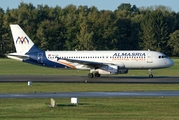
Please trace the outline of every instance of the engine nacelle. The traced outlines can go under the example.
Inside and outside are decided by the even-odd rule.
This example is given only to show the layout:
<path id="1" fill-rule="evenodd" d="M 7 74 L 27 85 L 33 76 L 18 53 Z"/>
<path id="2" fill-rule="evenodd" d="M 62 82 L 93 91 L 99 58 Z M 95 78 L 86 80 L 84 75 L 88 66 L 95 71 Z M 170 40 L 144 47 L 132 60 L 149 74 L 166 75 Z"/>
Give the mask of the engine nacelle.
<path id="1" fill-rule="evenodd" d="M 118 74 L 127 74 L 128 73 L 128 69 L 120 69 Z"/>
<path id="2" fill-rule="evenodd" d="M 98 71 L 100 75 L 101 74 L 118 74 L 119 68 L 119 66 L 113 65 L 107 65 L 103 66 L 98 69 L 95 70 Z"/>
<path id="3" fill-rule="evenodd" d="M 124 74 L 128 73 L 128 69 L 123 69 L 121 68 L 120 70 L 120 67 L 116 65 L 113 65 L 109 64 L 111 65 L 106 65 L 101 67 L 95 70 L 98 71 L 99 74 Z"/>

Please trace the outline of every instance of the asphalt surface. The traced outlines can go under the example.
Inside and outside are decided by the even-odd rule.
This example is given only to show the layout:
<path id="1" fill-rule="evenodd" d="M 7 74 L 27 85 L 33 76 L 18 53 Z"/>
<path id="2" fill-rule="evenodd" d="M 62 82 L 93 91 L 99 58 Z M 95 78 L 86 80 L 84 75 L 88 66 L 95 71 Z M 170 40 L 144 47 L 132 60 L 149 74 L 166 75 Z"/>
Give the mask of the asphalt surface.
<path id="1" fill-rule="evenodd" d="M 66 98 L 79 97 L 77 98 L 84 97 L 148 97 L 146 96 L 151 97 L 164 97 L 175 96 L 179 96 L 179 91 L 155 91 L 151 92 L 69 92 L 53 93 L 32 93 L 16 94 L 0 94 L 0 98 Z"/>
<path id="2" fill-rule="evenodd" d="M 81 82 L 94 83 L 171 83 L 179 83 L 179 76 L 174 77 L 166 76 L 157 76 L 152 78 L 141 76 L 121 77 L 123 76 L 102 76 L 98 78 L 89 78 L 86 76 L 62 76 L 44 75 L 0 75 L 0 82 L 24 82 L 28 81 L 43 82 L 54 82 L 71 83 L 69 82 L 77 83 Z"/>
<path id="3" fill-rule="evenodd" d="M 174 77 L 164 76 L 159 76 L 152 78 L 145 77 L 139 76 L 126 77 L 116 76 L 103 76 L 99 78 L 88 78 L 85 76 L 53 76 L 45 75 L 41 76 L 27 75 L 13 75 L 9 76 L 4 75 L 0 75 L 0 83 L 3 82 L 25 82 L 29 81 L 36 82 L 53 82 L 72 83 L 83 83 L 81 82 L 90 83 L 146 83 L 151 84 L 149 83 L 160 84 L 178 84 L 179 82 L 179 78 L 178 76 Z M 153 96 L 179 96 L 179 91 L 146 91 L 144 92 L 72 92 L 44 93 L 28 93 L 10 94 L 6 93 L 2 94 L 0 94 L 0 98 L 60 98 L 79 97 L 126 97 Z"/>

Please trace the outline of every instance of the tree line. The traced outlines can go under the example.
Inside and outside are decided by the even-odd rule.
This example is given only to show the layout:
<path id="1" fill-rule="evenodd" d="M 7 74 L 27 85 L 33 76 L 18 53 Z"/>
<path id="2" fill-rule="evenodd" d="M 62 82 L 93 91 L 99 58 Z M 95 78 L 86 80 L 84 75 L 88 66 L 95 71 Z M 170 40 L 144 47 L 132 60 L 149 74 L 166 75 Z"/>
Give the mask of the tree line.
<path id="1" fill-rule="evenodd" d="M 118 6 L 116 10 L 112 11 L 108 10 L 99 10 L 94 6 L 89 7 L 87 6 L 81 6 L 69 5 L 63 8 L 57 5 L 56 7 L 50 7 L 47 5 L 37 5 L 36 7 L 31 3 L 22 3 L 15 9 L 8 9 L 5 11 L 0 7 L 0 55 L 1 57 L 10 52 L 15 52 L 14 44 L 9 25 L 12 24 L 19 24 L 28 35 L 39 48 L 43 50 L 110 50 L 148 50 L 148 49 L 162 52 L 170 56 L 179 56 L 179 13 L 174 12 L 170 8 L 163 6 L 154 6 L 138 8 L 136 5 L 134 5 L 123 3 Z"/>

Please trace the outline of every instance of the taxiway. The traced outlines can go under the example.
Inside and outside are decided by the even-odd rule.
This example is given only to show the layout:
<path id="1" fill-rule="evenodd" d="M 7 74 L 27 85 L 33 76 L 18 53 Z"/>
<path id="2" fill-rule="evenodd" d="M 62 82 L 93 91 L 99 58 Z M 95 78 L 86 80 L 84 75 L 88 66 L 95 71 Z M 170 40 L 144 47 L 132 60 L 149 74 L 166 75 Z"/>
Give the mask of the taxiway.
<path id="1" fill-rule="evenodd" d="M 29 93 L 13 94 L 0 94 L 0 98 L 62 98 L 79 97 L 148 97 L 146 96 L 151 97 L 164 97 L 175 96 L 179 96 L 179 91 L 155 91 L 151 92 L 67 92 L 51 93 Z"/>
<path id="2" fill-rule="evenodd" d="M 151 78 L 143 76 L 129 76 L 125 77 L 121 76 L 102 76 L 99 78 L 89 78 L 86 76 L 65 76 L 43 75 L 0 75 L 0 82 L 24 82 L 28 81 L 41 82 L 61 82 L 65 83 L 72 82 L 77 83 L 81 82 L 96 83 L 179 83 L 179 76 L 174 77 L 168 76 L 157 76 L 153 78 Z"/>

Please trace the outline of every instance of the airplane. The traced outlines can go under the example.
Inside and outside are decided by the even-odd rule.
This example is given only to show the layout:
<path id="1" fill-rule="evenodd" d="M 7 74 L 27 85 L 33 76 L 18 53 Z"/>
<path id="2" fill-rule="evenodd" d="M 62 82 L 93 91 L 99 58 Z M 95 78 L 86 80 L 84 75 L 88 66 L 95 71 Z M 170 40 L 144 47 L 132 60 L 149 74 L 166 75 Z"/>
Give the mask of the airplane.
<path id="1" fill-rule="evenodd" d="M 174 65 L 174 61 L 166 56 L 166 55 L 160 52 L 147 50 L 140 50 L 134 51 L 136 50 L 124 51 L 76 51 L 78 50 L 72 51 L 44 51 L 39 49 L 32 41 L 22 29 L 18 24 L 11 24 L 10 26 L 13 38 L 16 51 L 15 53 L 10 53 L 6 56 L 9 58 L 36 65 L 47 66 L 45 67 L 62 68 L 72 68 L 82 70 L 89 70 L 88 77 L 91 78 L 96 77 L 100 77 L 101 74 L 127 74 L 129 69 L 148 69 L 149 71 L 149 77 L 151 78 L 153 77 L 152 70 L 153 69 L 167 68 L 172 66 Z"/>

